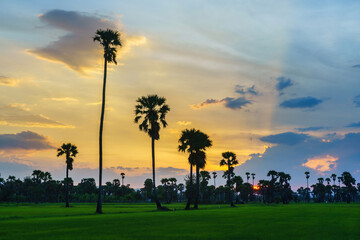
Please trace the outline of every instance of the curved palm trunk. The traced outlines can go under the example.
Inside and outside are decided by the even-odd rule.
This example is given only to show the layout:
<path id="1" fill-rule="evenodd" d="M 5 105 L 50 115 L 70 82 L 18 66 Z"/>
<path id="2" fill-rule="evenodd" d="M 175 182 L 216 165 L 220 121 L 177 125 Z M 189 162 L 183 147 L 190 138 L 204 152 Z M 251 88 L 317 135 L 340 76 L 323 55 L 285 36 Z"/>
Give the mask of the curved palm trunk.
<path id="1" fill-rule="evenodd" d="M 103 127 L 105 108 L 105 100 L 106 86 L 107 66 L 107 61 L 105 57 L 104 68 L 104 75 L 103 84 L 102 101 L 102 105 L 100 122 L 99 139 L 99 188 L 97 206 L 96 213 L 102 213 L 102 166 L 102 153 L 103 155 L 102 148 L 102 143 Z"/>
<path id="2" fill-rule="evenodd" d="M 192 195 L 192 194 L 193 176 L 192 178 L 193 167 L 191 163 L 190 165 L 190 179 L 189 190 L 191 190 L 187 192 L 189 192 L 188 197 L 187 204 L 185 208 L 185 210 L 189 210 L 190 208 L 191 201 Z"/>
<path id="3" fill-rule="evenodd" d="M 155 140 L 156 139 L 152 138 L 152 162 L 153 178 L 153 190 L 154 196 L 156 203 L 158 209 L 162 209 L 160 208 L 162 207 L 157 195 L 157 193 L 155 181 Z"/>
<path id="4" fill-rule="evenodd" d="M 199 167 L 200 166 L 196 165 L 196 193 L 194 207 L 196 209 L 198 209 L 199 192 Z"/>
<path id="5" fill-rule="evenodd" d="M 66 188 L 66 207 L 69 207 L 69 184 L 68 173 L 69 169 L 67 163 L 66 165 L 66 182 L 65 180 Z"/>

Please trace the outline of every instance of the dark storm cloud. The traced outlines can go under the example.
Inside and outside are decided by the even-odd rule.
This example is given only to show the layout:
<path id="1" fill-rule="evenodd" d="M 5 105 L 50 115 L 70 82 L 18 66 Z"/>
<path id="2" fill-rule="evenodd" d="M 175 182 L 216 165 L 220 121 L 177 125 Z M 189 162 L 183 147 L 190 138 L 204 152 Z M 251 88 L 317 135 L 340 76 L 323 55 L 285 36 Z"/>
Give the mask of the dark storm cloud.
<path id="1" fill-rule="evenodd" d="M 304 141 L 309 138 L 309 136 L 305 134 L 300 134 L 292 132 L 287 132 L 283 133 L 277 134 L 261 137 L 260 139 L 261 141 L 270 143 L 275 144 L 294 145 Z"/>
<path id="2" fill-rule="evenodd" d="M 22 131 L 24 132 L 13 134 L 1 134 L 0 137 L 0 149 L 3 150 L 19 150 L 17 149 L 24 150 L 39 150 L 52 149 L 55 147 L 48 141 L 50 140 L 46 137 L 37 133 L 30 131 Z"/>
<path id="3" fill-rule="evenodd" d="M 280 105 L 280 107 L 287 108 L 312 108 L 323 102 L 323 100 L 308 96 L 309 97 L 303 97 L 291 99 L 283 101 Z"/>

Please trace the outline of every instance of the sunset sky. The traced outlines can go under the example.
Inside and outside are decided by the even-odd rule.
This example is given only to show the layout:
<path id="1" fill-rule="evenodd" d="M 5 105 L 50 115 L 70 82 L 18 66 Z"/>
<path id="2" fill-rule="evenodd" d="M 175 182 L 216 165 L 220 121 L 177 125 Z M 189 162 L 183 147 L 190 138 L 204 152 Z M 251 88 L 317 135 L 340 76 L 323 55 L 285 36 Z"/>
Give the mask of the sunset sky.
<path id="1" fill-rule="evenodd" d="M 222 151 L 235 151 L 241 164 L 234 171 L 245 179 L 245 171 L 256 173 L 256 179 L 264 179 L 269 170 L 284 171 L 291 174 L 293 187 L 306 184 L 304 172 L 310 170 L 312 181 L 348 170 L 360 182 L 360 1 L 354 1 L 183 1 L 109 0 L 99 1 L 59 0 L 36 1 L 2 0 L 0 5 L 0 174 L 6 179 L 10 174 L 21 178 L 31 175 L 33 169 L 49 170 L 55 179 L 63 179 L 65 172 L 65 160 L 56 157 L 56 147 L 67 141 L 79 146 L 79 154 L 70 175 L 77 183 L 85 177 L 94 177 L 97 182 L 98 166 L 98 138 L 103 70 L 102 48 L 91 40 L 98 28 L 119 30 L 124 45 L 118 52 L 118 65 L 111 65 L 108 72 L 107 96 L 104 131 L 104 181 L 119 178 L 119 173 L 126 172 L 125 182 L 140 188 L 151 171 L 151 139 L 134 124 L 134 108 L 137 97 L 149 94 L 157 94 L 166 98 L 171 110 L 167 116 L 168 127 L 160 131 L 160 140 L 156 142 L 157 179 L 174 175 L 181 183 L 188 172 L 187 155 L 176 151 L 181 130 L 194 127 L 208 134 L 213 141 L 213 147 L 208 150 L 206 171 L 225 170 L 219 166 Z"/>

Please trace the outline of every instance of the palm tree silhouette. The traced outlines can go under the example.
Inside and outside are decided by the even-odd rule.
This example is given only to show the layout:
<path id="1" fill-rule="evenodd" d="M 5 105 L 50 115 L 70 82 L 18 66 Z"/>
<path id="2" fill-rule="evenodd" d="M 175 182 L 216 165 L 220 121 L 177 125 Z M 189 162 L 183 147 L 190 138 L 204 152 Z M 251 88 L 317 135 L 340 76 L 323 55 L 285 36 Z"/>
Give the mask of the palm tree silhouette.
<path id="1" fill-rule="evenodd" d="M 103 79 L 102 100 L 101 115 L 100 119 L 99 142 L 99 188 L 97 206 L 96 213 L 102 213 L 102 164 L 103 160 L 102 157 L 103 153 L 102 148 L 102 141 L 103 127 L 105 108 L 106 85 L 107 69 L 107 63 L 113 63 L 117 64 L 116 58 L 117 48 L 122 46 L 122 43 L 120 39 L 120 33 L 109 29 L 104 30 L 98 29 L 93 39 L 94 42 L 98 41 L 104 49 L 104 74 Z"/>
<path id="2" fill-rule="evenodd" d="M 121 175 L 122 183 L 123 187 L 124 185 L 124 183 L 125 173 L 122 172 L 120 175 Z"/>
<path id="3" fill-rule="evenodd" d="M 253 182 L 253 187 L 254 185 L 255 176 L 256 174 L 255 173 L 251 173 Z"/>
<path id="4" fill-rule="evenodd" d="M 330 185 L 331 179 L 330 178 L 326 178 L 325 180 L 327 183 L 327 185 Z"/>
<path id="5" fill-rule="evenodd" d="M 70 171 L 73 169 L 73 165 L 74 159 L 78 153 L 77 146 L 73 145 L 70 143 L 65 144 L 65 142 L 61 147 L 57 149 L 57 157 L 61 156 L 65 154 L 66 160 L 66 179 L 65 183 L 66 187 L 66 207 L 69 207 L 69 183 L 68 179 L 69 179 L 68 175 L 69 169 Z"/>
<path id="6" fill-rule="evenodd" d="M 236 154 L 232 152 L 223 152 L 222 155 L 223 159 L 220 162 L 220 166 L 222 166 L 226 165 L 228 168 L 228 170 L 224 172 L 223 178 L 227 178 L 227 184 L 229 192 L 228 194 L 230 207 L 231 206 L 234 206 L 232 199 L 231 192 L 231 180 L 234 175 L 234 166 L 238 164 L 238 162 L 236 158 Z"/>
<path id="7" fill-rule="evenodd" d="M 310 174 L 307 170 L 305 173 L 307 182 L 307 189 L 308 187 L 308 180 L 310 176 Z"/>
<path id="8" fill-rule="evenodd" d="M 159 140 L 160 137 L 159 132 L 162 124 L 164 128 L 168 125 L 165 119 L 166 114 L 170 111 L 169 106 L 165 103 L 166 101 L 165 97 L 160 97 L 156 95 L 148 95 L 147 97 L 143 96 L 137 99 L 137 104 L 135 107 L 135 117 L 134 122 L 137 123 L 141 122 L 139 126 L 140 131 L 144 131 L 149 135 L 151 139 L 152 151 L 152 159 L 153 181 L 153 187 L 154 197 L 156 202 L 157 208 L 159 210 L 163 209 L 158 198 L 157 193 L 155 181 L 155 140 Z"/>
<path id="9" fill-rule="evenodd" d="M 178 151 L 186 152 L 190 153 L 189 154 L 188 160 L 190 164 L 190 191 L 192 191 L 192 166 L 195 165 L 196 167 L 196 191 L 194 207 L 196 209 L 198 208 L 199 190 L 199 170 L 205 167 L 206 163 L 206 156 L 205 152 L 206 148 L 211 147 L 213 142 L 209 138 L 209 136 L 199 130 L 191 129 L 190 130 L 186 129 L 187 130 L 183 130 L 179 142 Z M 189 195 L 187 204 L 185 209 L 190 209 L 191 199 L 191 192 Z"/>
<path id="10" fill-rule="evenodd" d="M 336 174 L 332 174 L 331 177 L 333 181 L 334 186 L 335 184 L 335 183 L 337 175 Z"/>
<path id="11" fill-rule="evenodd" d="M 215 180 L 217 176 L 217 174 L 214 170 L 214 172 L 212 172 L 214 181 L 214 186 L 216 190 L 216 181 Z"/>
<path id="12" fill-rule="evenodd" d="M 247 172 L 245 173 L 247 178 L 247 184 L 250 178 L 250 172 Z"/>

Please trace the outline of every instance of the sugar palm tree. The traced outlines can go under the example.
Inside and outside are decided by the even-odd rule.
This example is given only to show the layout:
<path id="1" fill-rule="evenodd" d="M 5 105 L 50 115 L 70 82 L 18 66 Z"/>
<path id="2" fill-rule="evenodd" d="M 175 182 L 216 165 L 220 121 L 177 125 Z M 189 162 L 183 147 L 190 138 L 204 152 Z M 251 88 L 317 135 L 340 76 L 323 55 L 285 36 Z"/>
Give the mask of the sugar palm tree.
<path id="1" fill-rule="evenodd" d="M 77 146 L 74 145 L 70 143 L 65 144 L 64 142 L 61 147 L 57 149 L 57 157 L 64 155 L 65 155 L 66 159 L 66 179 L 65 183 L 66 191 L 66 207 L 69 207 L 69 180 L 68 182 L 69 176 L 68 178 L 69 169 L 70 171 L 73 169 L 73 165 L 74 159 L 78 153 Z"/>
<path id="2" fill-rule="evenodd" d="M 214 181 L 214 186 L 216 189 L 216 181 L 215 180 L 217 176 L 217 174 L 214 170 L 214 172 L 212 172 Z"/>
<path id="3" fill-rule="evenodd" d="M 253 182 L 253 186 L 254 186 L 255 176 L 256 174 L 255 173 L 251 173 Z"/>
<path id="4" fill-rule="evenodd" d="M 220 166 L 225 166 L 225 164 L 228 168 L 226 172 L 225 170 L 223 177 L 226 178 L 227 178 L 227 184 L 229 192 L 228 194 L 230 207 L 231 206 L 234 206 L 231 195 L 231 185 L 232 181 L 231 181 L 235 174 L 234 173 L 234 166 L 238 164 L 237 157 L 236 159 L 236 154 L 232 152 L 223 152 L 222 155 L 223 159 L 220 162 Z"/>
<path id="5" fill-rule="evenodd" d="M 103 128 L 105 108 L 106 85 L 107 75 L 107 63 L 113 63 L 117 64 L 116 58 L 117 48 L 122 46 L 122 43 L 120 39 L 120 33 L 109 29 L 104 30 L 100 29 L 96 31 L 95 37 L 94 35 L 93 40 L 94 42 L 98 41 L 104 50 L 104 74 L 103 79 L 102 100 L 101 115 L 100 119 L 99 142 L 99 188 L 97 206 L 96 213 L 102 213 L 102 165 L 103 161 L 102 140 Z"/>
<path id="6" fill-rule="evenodd" d="M 192 191 L 192 166 L 195 165 L 196 167 L 196 191 L 194 208 L 196 209 L 198 208 L 199 188 L 199 170 L 205 167 L 206 163 L 206 156 L 205 152 L 206 148 L 212 147 L 212 142 L 209 138 L 209 136 L 199 130 L 191 129 L 189 130 L 187 129 L 182 131 L 181 138 L 180 136 L 178 150 L 182 152 L 188 152 L 189 154 L 188 160 L 190 164 L 190 191 Z M 185 209 L 190 209 L 191 199 L 191 192 L 189 195 L 187 204 Z"/>
<path id="7" fill-rule="evenodd" d="M 123 173 L 123 172 L 119 175 L 121 175 L 122 183 L 123 186 L 124 184 L 125 173 Z"/>
<path id="8" fill-rule="evenodd" d="M 332 174 L 331 177 L 333 181 L 333 185 L 335 185 L 335 183 L 337 175 L 336 174 Z"/>
<path id="9" fill-rule="evenodd" d="M 166 104 L 166 100 L 164 97 L 160 97 L 156 95 L 149 95 L 147 96 L 143 96 L 137 99 L 137 104 L 135 107 L 135 123 L 140 123 L 139 126 L 140 131 L 143 131 L 147 133 L 151 139 L 152 153 L 152 159 L 153 181 L 153 188 L 154 196 L 156 203 L 157 207 L 159 210 L 163 209 L 158 198 L 156 189 L 155 178 L 155 140 L 159 140 L 160 137 L 159 132 L 162 124 L 164 128 L 167 126 L 167 122 L 165 120 L 166 115 L 170 110 L 169 106 Z"/>
<path id="10" fill-rule="evenodd" d="M 245 173 L 247 178 L 247 184 L 250 178 L 250 172 L 247 172 Z"/>

